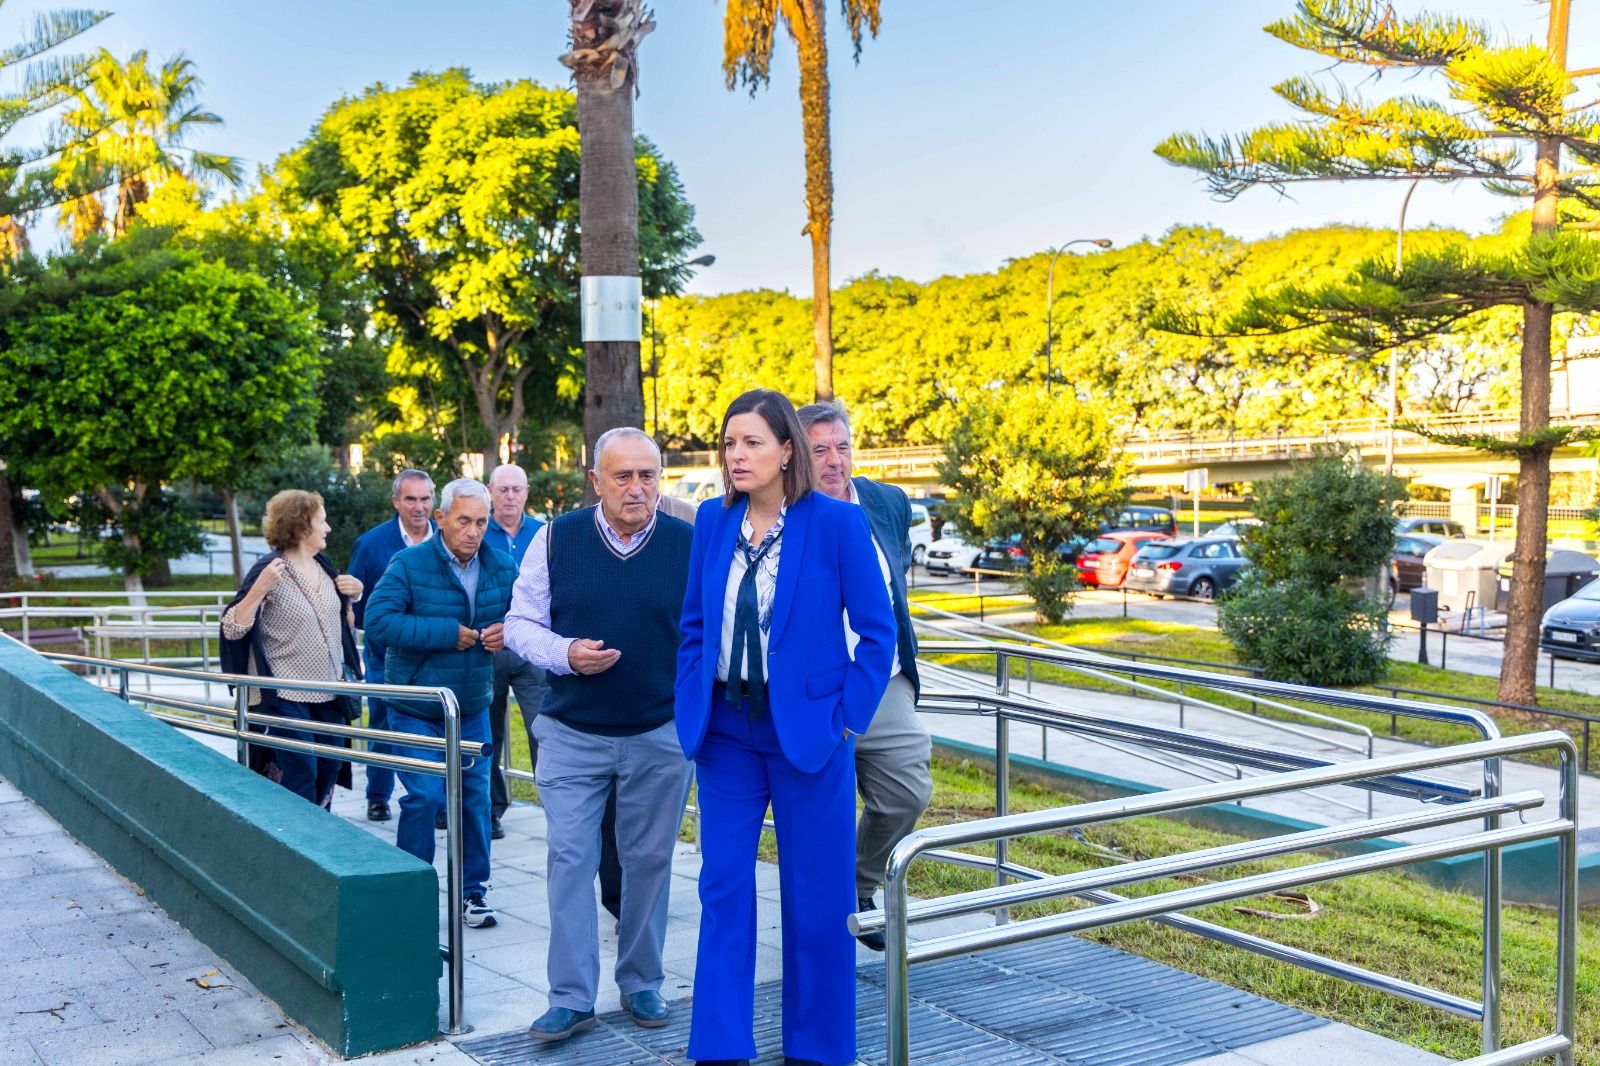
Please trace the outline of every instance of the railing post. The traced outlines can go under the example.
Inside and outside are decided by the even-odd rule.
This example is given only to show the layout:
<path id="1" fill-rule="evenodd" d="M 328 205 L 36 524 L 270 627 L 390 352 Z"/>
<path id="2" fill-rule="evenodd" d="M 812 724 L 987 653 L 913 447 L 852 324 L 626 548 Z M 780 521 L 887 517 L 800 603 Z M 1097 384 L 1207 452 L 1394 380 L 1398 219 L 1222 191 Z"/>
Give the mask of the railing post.
<path id="1" fill-rule="evenodd" d="M 1577 1059 L 1574 1047 L 1578 1039 L 1576 1011 L 1578 930 L 1578 846 L 1576 825 L 1579 814 L 1579 788 L 1578 771 L 1569 752 L 1562 751 L 1559 805 L 1561 816 L 1574 825 L 1558 838 L 1558 891 L 1556 1031 L 1571 1042 L 1568 1050 L 1556 1056 L 1557 1066 L 1575 1066 Z"/>
<path id="2" fill-rule="evenodd" d="M 463 850 L 461 725 L 458 705 L 452 692 L 440 689 L 440 698 L 445 717 L 446 818 L 447 824 L 447 890 L 446 909 L 448 928 L 448 1025 L 444 1035 L 461 1035 L 471 1030 L 463 1021 L 464 995 L 464 921 L 463 916 L 464 854 Z"/>
<path id="3" fill-rule="evenodd" d="M 240 765 L 249 766 L 249 746 L 246 738 L 248 731 L 248 715 L 251 686 L 240 684 L 235 690 L 235 727 L 238 735 L 236 741 L 236 758 Z"/>
<path id="4" fill-rule="evenodd" d="M 891 853 L 884 889 L 886 1060 L 888 1066 L 909 1066 L 909 978 L 907 906 L 905 878 L 907 866 L 895 861 L 899 857 Z"/>
<path id="5" fill-rule="evenodd" d="M 996 776 L 996 817 L 1002 817 L 1009 814 L 1009 761 L 1010 751 L 1009 718 L 1003 709 L 999 709 L 996 718 L 995 772 Z M 998 695 L 1005 697 L 1010 693 L 1009 655 L 1001 653 L 996 655 L 997 667 L 996 687 Z M 1002 838 L 995 843 L 996 885 L 1004 885 L 1008 881 L 1003 869 L 1008 860 L 1008 841 Z M 1009 919 L 1008 910 L 1001 909 L 996 912 L 996 924 L 1005 924 Z"/>
<path id="6" fill-rule="evenodd" d="M 1502 865 L 1500 848 L 1491 848 L 1484 851 L 1483 976 L 1483 1009 L 1482 1050 L 1486 1054 L 1499 1050 L 1501 1037 L 1501 957 Z M 1484 777 L 1483 795 L 1487 800 L 1501 795 L 1501 761 L 1499 757 L 1484 759 Z M 1484 820 L 1484 831 L 1493 831 L 1501 827 L 1500 815 L 1489 815 Z"/>

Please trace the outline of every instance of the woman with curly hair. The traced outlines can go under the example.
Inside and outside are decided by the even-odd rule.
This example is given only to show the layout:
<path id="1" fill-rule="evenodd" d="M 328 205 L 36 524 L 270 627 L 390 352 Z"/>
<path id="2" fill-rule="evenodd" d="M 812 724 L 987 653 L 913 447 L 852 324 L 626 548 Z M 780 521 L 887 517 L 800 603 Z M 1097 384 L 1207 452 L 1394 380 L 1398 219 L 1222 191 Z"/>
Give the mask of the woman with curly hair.
<path id="1" fill-rule="evenodd" d="M 257 676 L 336 681 L 361 677 L 354 643 L 352 602 L 362 595 L 362 582 L 340 572 L 323 552 L 330 529 L 320 494 L 288 489 L 271 497 L 263 522 L 263 533 L 272 551 L 257 562 L 221 618 L 223 670 Z M 251 766 L 311 802 L 329 807 L 335 782 L 350 787 L 348 762 L 294 751 L 252 746 Z M 347 723 L 359 715 L 359 701 L 335 693 L 250 687 L 249 706 L 263 713 L 309 722 Z M 330 744 L 342 743 L 337 737 L 274 725 L 267 735 Z"/>

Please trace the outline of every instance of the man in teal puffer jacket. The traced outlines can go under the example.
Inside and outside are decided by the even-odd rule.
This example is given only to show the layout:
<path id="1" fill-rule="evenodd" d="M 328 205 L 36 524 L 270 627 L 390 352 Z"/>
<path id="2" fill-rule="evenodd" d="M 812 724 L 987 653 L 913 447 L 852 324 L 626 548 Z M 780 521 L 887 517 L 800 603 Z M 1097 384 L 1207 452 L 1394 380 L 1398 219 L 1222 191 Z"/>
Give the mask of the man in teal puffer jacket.
<path id="1" fill-rule="evenodd" d="M 490 507 L 487 489 L 474 479 L 457 479 L 443 488 L 437 513 L 438 536 L 396 554 L 368 598 L 364 616 L 368 639 L 386 648 L 385 681 L 389 684 L 449 688 L 458 700 L 462 740 L 491 743 L 489 709 L 493 685 L 493 654 L 503 647 L 502 627 L 518 568 L 507 554 L 482 546 Z M 490 872 L 489 846 L 490 820 L 489 773 L 494 755 L 472 760 L 462 771 L 464 878 L 462 906 L 466 924 L 481 928 L 497 924 L 484 896 Z M 405 788 L 397 828 L 397 845 L 430 865 L 434 859 L 435 821 L 445 802 L 444 778 L 401 771 L 398 775 Z M 389 727 L 392 731 L 443 738 L 445 726 L 442 709 L 437 703 L 392 701 Z M 397 747 L 397 754 L 442 762 L 442 751 Z"/>

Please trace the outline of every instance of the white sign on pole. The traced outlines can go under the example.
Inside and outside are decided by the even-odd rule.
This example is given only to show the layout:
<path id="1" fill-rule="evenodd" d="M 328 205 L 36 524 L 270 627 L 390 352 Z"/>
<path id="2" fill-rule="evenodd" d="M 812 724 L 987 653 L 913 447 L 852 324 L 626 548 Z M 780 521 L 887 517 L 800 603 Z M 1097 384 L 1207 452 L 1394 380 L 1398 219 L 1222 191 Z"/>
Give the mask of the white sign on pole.
<path id="1" fill-rule="evenodd" d="M 1208 468 L 1198 468 L 1185 471 L 1185 492 L 1196 493 L 1210 486 Z"/>
<path id="2" fill-rule="evenodd" d="M 1503 486 L 1503 478 L 1499 475 L 1488 475 L 1485 484 L 1485 498 L 1491 502 L 1497 502 L 1502 498 Z"/>
<path id="3" fill-rule="evenodd" d="M 638 342 L 641 338 L 641 279 L 636 276 L 583 276 L 580 283 L 582 341 L 605 341 Z"/>

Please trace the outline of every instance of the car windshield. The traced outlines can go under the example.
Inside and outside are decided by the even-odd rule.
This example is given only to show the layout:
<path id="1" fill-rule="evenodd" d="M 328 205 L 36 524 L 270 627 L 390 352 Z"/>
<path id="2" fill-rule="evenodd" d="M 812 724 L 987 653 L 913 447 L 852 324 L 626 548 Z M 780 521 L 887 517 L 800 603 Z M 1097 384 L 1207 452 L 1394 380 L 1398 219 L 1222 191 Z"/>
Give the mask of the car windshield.
<path id="1" fill-rule="evenodd" d="M 1121 549 L 1123 542 L 1115 538 L 1099 538 L 1090 542 L 1083 549 L 1085 553 L 1116 553 Z"/>
<path id="2" fill-rule="evenodd" d="M 1137 558 L 1143 560 L 1159 560 L 1171 558 L 1180 552 L 1180 546 L 1170 545 L 1148 545 L 1139 550 Z"/>
<path id="3" fill-rule="evenodd" d="M 1600 578 L 1588 583 L 1576 592 L 1573 598 L 1600 601 Z"/>

